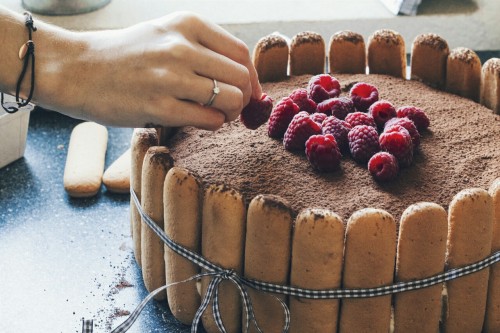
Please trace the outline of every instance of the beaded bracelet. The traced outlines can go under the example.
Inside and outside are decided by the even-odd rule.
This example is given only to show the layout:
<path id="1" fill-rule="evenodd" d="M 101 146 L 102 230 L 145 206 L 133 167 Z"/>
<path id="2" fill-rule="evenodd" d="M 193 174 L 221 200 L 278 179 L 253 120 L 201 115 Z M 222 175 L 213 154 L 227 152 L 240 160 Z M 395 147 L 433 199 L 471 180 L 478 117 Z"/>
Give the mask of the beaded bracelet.
<path id="1" fill-rule="evenodd" d="M 32 39 L 32 32 L 38 30 L 33 24 L 33 20 L 32 15 L 28 12 L 23 13 L 26 17 L 25 24 L 28 29 L 28 41 L 22 45 L 19 51 L 19 58 L 24 61 L 21 73 L 17 82 L 16 91 L 16 102 L 4 102 L 4 94 L 1 92 L 1 100 L 2 108 L 8 113 L 14 113 L 22 109 L 26 109 L 30 110 L 33 108 L 31 104 L 29 104 L 33 96 L 35 80 L 35 45 Z M 27 99 L 23 100 L 19 98 L 20 89 L 26 73 L 30 59 L 31 61 L 31 80 L 30 91 Z"/>

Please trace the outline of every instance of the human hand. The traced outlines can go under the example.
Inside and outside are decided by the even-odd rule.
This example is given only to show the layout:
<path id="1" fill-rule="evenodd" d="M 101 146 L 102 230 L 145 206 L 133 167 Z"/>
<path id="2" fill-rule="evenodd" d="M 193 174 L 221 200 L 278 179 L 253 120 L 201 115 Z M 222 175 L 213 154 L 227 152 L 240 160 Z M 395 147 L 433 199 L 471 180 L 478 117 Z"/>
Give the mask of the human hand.
<path id="1" fill-rule="evenodd" d="M 37 81 L 34 100 L 38 105 L 80 118 L 116 126 L 143 127 L 147 124 L 159 125 L 172 127 L 189 125 L 212 130 L 219 128 L 223 123 L 236 119 L 251 97 L 260 98 L 262 91 L 246 45 L 220 27 L 196 15 L 188 13 L 178 13 L 119 30 L 76 33 L 47 28 L 49 32 L 46 40 L 37 41 Z M 213 79 L 217 80 L 220 90 L 211 107 L 204 106 L 211 98 L 214 86 Z M 45 28 L 41 26 L 37 34 Z"/>

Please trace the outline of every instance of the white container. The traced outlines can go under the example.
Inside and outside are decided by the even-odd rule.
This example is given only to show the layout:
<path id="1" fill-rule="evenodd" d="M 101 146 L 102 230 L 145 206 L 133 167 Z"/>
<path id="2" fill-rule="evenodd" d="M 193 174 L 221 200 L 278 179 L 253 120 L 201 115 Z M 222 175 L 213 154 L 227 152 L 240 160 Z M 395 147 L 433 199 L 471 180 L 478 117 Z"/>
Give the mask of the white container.
<path id="1" fill-rule="evenodd" d="M 30 112 L 25 110 L 21 110 L 13 114 L 9 114 L 0 107 L 0 168 L 1 168 L 23 156 L 25 151 L 28 127 Z"/>

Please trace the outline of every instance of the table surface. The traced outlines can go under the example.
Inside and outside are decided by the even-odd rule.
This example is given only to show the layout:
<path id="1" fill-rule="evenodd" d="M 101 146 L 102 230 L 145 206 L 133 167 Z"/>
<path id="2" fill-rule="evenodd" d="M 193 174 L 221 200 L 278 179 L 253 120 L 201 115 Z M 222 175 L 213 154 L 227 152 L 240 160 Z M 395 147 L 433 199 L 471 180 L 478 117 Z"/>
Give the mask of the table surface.
<path id="1" fill-rule="evenodd" d="M 55 333 L 81 332 L 81 318 L 94 319 L 95 332 L 109 332 L 125 319 L 127 311 L 132 311 L 147 294 L 141 278 L 141 272 L 135 262 L 130 234 L 129 215 L 129 195 L 110 194 L 103 186 L 97 196 L 89 199 L 72 199 L 64 192 L 62 180 L 70 133 L 78 121 L 56 113 L 44 111 L 36 111 L 31 114 L 25 157 L 0 170 L 0 333 L 48 332 Z M 188 332 L 189 328 L 175 321 L 165 302 L 150 302 L 129 332 Z M 109 128 L 109 138 L 106 162 L 107 167 L 129 147 L 132 129 Z"/>

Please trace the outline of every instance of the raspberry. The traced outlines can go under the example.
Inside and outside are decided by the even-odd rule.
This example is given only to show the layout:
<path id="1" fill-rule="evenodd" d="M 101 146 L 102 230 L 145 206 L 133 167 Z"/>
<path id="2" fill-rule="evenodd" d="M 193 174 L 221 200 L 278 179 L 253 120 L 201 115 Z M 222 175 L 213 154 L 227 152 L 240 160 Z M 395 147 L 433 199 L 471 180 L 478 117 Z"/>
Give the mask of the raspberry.
<path id="1" fill-rule="evenodd" d="M 300 111 L 307 111 L 308 113 L 312 113 L 316 112 L 317 105 L 316 104 L 313 100 L 308 97 L 308 94 L 306 89 L 302 88 L 299 88 L 295 90 L 288 96 L 299 106 Z"/>
<path id="2" fill-rule="evenodd" d="M 272 111 L 269 119 L 268 128 L 268 136 L 275 138 L 282 138 L 292 119 L 299 111 L 299 107 L 294 103 L 292 99 L 285 97 L 275 107 Z"/>
<path id="3" fill-rule="evenodd" d="M 397 117 L 400 118 L 407 117 L 414 122 L 416 127 L 420 131 L 427 129 L 429 127 L 430 123 L 429 119 L 423 110 L 419 108 L 412 106 L 402 106 L 404 107 L 400 107 L 397 111 Z"/>
<path id="4" fill-rule="evenodd" d="M 340 120 L 333 116 L 330 116 L 325 119 L 322 124 L 322 130 L 323 134 L 330 134 L 334 136 L 336 141 L 339 148 L 342 153 L 349 153 L 348 134 L 352 127 L 350 124 L 342 120 Z"/>
<path id="5" fill-rule="evenodd" d="M 378 152 L 369 159 L 368 165 L 368 169 L 370 173 L 375 180 L 383 182 L 388 181 L 395 179 L 399 171 L 399 167 L 398 162 L 395 156 L 387 152 Z"/>
<path id="6" fill-rule="evenodd" d="M 354 84 L 350 91 L 350 96 L 353 102 L 356 109 L 362 112 L 366 112 L 371 105 L 377 101 L 378 101 L 379 97 L 378 91 L 376 87 L 367 83 L 362 82 Z"/>
<path id="7" fill-rule="evenodd" d="M 387 101 L 381 100 L 376 102 L 369 107 L 368 112 L 374 119 L 379 129 L 383 129 L 386 122 L 390 119 L 396 117 L 396 110 L 392 104 Z"/>
<path id="8" fill-rule="evenodd" d="M 366 125 L 375 128 L 377 127 L 374 120 L 372 116 L 366 113 L 360 112 L 352 112 L 354 113 L 350 113 L 346 116 L 345 121 L 350 124 L 353 129 L 355 126 L 362 125 Z"/>
<path id="9" fill-rule="evenodd" d="M 354 105 L 351 99 L 344 97 L 338 98 L 331 98 L 326 100 L 322 102 L 317 105 L 317 110 L 328 115 L 332 115 L 342 120 L 346 117 L 348 113 L 354 112 Z"/>
<path id="10" fill-rule="evenodd" d="M 327 115 L 323 113 L 312 113 L 314 114 L 310 115 L 311 119 L 312 119 L 317 123 L 318 123 L 320 126 L 323 122 L 327 117 Z"/>
<path id="11" fill-rule="evenodd" d="M 384 130 L 385 131 L 394 125 L 398 125 L 404 127 L 409 133 L 412 140 L 413 146 L 415 150 L 420 144 L 420 135 L 414 123 L 409 118 L 405 117 L 402 118 L 393 118 L 388 121 L 385 125 Z"/>
<path id="12" fill-rule="evenodd" d="M 320 74 L 312 77 L 309 82 L 308 87 L 308 93 L 310 98 L 317 103 L 319 103 L 327 99 L 336 97 L 340 95 L 340 84 L 338 80 L 334 77 L 328 74 Z"/>
<path id="13" fill-rule="evenodd" d="M 273 106 L 273 101 L 268 95 L 264 93 L 259 100 L 251 98 L 249 104 L 244 107 L 240 115 L 240 121 L 248 128 L 254 130 L 258 128 L 268 120 L 272 110 Z"/>
<path id="14" fill-rule="evenodd" d="M 384 151 L 386 151 L 394 155 L 398 160 L 400 167 L 407 167 L 412 164 L 413 158 L 413 146 L 409 132 L 403 127 L 399 125 L 393 125 L 381 134 L 379 139 L 380 143 L 380 148 Z"/>
<path id="15" fill-rule="evenodd" d="M 306 141 L 305 150 L 307 157 L 312 166 L 321 172 L 327 172 L 339 169 L 342 155 L 341 155 L 334 137 L 330 133 L 325 135 L 313 135 Z"/>
<path id="16" fill-rule="evenodd" d="M 306 111 L 302 111 L 294 116 L 285 133 L 283 141 L 285 149 L 290 150 L 300 150 L 304 149 L 305 143 L 310 136 L 321 133 L 321 126 L 312 119 Z"/>
<path id="17" fill-rule="evenodd" d="M 374 127 L 365 125 L 358 125 L 350 130 L 348 134 L 349 149 L 354 160 L 360 163 L 365 163 L 376 153 L 380 150 L 378 135 L 377 131 Z"/>

